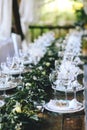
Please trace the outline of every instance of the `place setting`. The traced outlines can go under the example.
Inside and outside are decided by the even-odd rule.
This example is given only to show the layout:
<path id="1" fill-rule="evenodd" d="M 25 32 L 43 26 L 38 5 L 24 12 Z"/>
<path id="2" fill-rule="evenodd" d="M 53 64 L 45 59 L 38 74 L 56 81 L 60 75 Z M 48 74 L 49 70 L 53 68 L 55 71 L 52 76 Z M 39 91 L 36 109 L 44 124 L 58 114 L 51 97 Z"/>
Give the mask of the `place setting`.
<path id="1" fill-rule="evenodd" d="M 57 91 L 54 86 L 54 98 L 52 99 L 50 99 L 50 101 L 44 105 L 44 108 L 49 111 L 63 114 L 64 113 L 73 113 L 78 112 L 84 110 L 84 106 L 82 102 L 78 101 L 77 99 L 76 92 L 77 94 L 76 90 L 76 86 L 73 86 L 73 93 L 74 97 L 72 99 L 68 99 L 68 95 L 66 94 L 68 94 L 67 89 L 67 83 L 66 82 L 65 89 L 67 90 L 64 91 L 65 93 L 65 98 L 63 99 L 60 98 L 59 100 L 56 93 L 57 93 Z"/>
<path id="2" fill-rule="evenodd" d="M 0 91 L 5 90 L 9 90 L 15 88 L 16 88 L 17 84 L 16 82 L 8 81 L 8 79 L 7 79 L 3 78 L 5 79 L 0 79 Z M 6 80 L 6 81 L 5 82 L 5 80 Z"/>
<path id="3" fill-rule="evenodd" d="M 3 75 L 8 75 L 9 79 L 13 79 L 13 77 L 21 79 L 23 78 L 23 74 L 24 74 L 30 71 L 30 68 L 26 68 L 26 66 L 24 66 L 23 61 L 22 59 L 16 56 L 12 57 L 7 57 L 6 62 L 1 62 L 1 71 Z"/>
<path id="4" fill-rule="evenodd" d="M 62 113 L 71 113 L 78 112 L 84 110 L 84 108 L 83 104 L 74 99 L 70 100 L 69 101 L 68 99 L 67 104 L 65 100 L 51 100 L 46 104 L 44 106 L 45 109 L 52 112 L 60 113 L 64 114 Z"/>
<path id="5" fill-rule="evenodd" d="M 67 90 L 67 93 L 73 93 L 73 87 L 76 87 L 76 92 L 83 91 L 84 90 L 84 86 L 80 81 L 79 83 L 78 76 L 79 76 L 83 73 L 79 74 L 79 71 L 80 73 L 79 69 L 75 69 L 75 70 L 74 72 L 74 68 L 70 67 L 72 68 L 65 69 L 66 68 L 65 65 L 63 69 L 62 66 L 58 66 L 58 69 L 56 69 L 50 74 L 49 79 L 52 84 L 52 89 L 53 89 L 60 92 L 65 92 Z M 56 66 L 55 68 L 57 68 Z M 67 88 L 66 87 L 67 85 Z"/>
<path id="6" fill-rule="evenodd" d="M 2 62 L 1 65 L 2 73 L 10 75 L 16 75 L 22 73 L 24 68 L 23 69 L 23 65 L 21 61 L 18 57 L 12 57 L 14 58 L 8 57 L 7 58 L 6 62 Z"/>

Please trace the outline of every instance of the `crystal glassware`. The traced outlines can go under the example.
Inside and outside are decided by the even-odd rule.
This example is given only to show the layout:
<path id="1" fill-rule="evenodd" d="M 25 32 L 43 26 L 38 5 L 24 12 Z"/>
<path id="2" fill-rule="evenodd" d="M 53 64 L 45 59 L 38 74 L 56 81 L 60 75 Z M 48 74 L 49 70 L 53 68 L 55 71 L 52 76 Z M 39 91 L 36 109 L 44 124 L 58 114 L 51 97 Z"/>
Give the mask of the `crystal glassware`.
<path id="1" fill-rule="evenodd" d="M 76 86 L 73 86 L 74 98 L 75 100 L 76 98 Z"/>
<path id="2" fill-rule="evenodd" d="M 50 74 L 49 79 L 51 83 L 54 90 L 54 98 L 57 99 L 56 94 L 56 86 L 55 82 L 57 79 L 57 71 L 53 70 L 52 71 Z"/>

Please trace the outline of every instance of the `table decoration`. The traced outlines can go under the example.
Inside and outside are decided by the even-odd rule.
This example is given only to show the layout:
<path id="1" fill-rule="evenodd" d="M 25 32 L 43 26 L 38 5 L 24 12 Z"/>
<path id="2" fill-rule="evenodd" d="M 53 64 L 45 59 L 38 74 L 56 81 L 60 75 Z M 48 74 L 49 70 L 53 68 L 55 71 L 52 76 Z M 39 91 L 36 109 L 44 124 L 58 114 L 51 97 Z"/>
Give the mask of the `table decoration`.
<path id="1" fill-rule="evenodd" d="M 66 102 L 66 100 L 60 100 L 62 99 L 58 100 L 51 100 L 47 103 L 44 105 L 44 108 L 49 111 L 58 113 L 61 114 L 59 113 L 63 114 L 68 113 L 72 113 L 80 111 L 82 111 L 84 108 L 83 104 L 79 102 L 75 99 L 69 100 Z M 67 103 L 68 101 L 68 105 Z"/>
<path id="2" fill-rule="evenodd" d="M 16 95 L 11 96 L 10 98 L 6 98 L 5 100 L 6 104 L 1 108 L 1 117 L 2 121 L 0 122 L 1 128 L 2 130 L 7 129 L 12 130 L 16 130 L 20 129 L 24 130 L 28 128 L 35 130 L 38 123 L 42 120 L 38 115 L 38 111 L 40 111 L 36 105 L 37 104 L 38 104 L 43 107 L 44 103 L 44 102 L 49 100 L 50 96 L 52 96 L 52 91 L 51 84 L 49 80 L 49 75 L 51 71 L 54 67 L 55 58 L 56 59 L 58 59 L 57 54 L 58 56 L 57 51 L 58 51 L 54 43 L 48 48 L 46 55 L 45 53 L 44 57 L 39 61 L 39 63 L 35 65 L 33 63 L 31 68 L 29 72 L 30 73 L 24 73 L 24 76 L 22 80 L 23 84 L 23 87 L 22 84 L 18 85 L 16 88 L 18 91 L 14 94 Z M 53 49 L 56 48 L 56 50 Z"/>
<path id="3" fill-rule="evenodd" d="M 50 100 L 53 96 L 53 91 L 50 80 L 49 81 L 49 76 L 51 72 L 51 71 L 55 69 L 55 60 L 58 60 L 58 49 L 54 42 L 51 44 L 49 44 L 49 43 L 45 45 L 47 47 L 47 51 L 41 59 L 35 64 L 36 63 L 32 63 L 32 67 L 30 69 L 29 73 L 24 73 L 23 78 L 21 81 L 23 83 L 16 87 L 17 91 L 14 95 L 9 98 L 7 98 L 6 97 L 4 106 L 1 107 L 1 115 L 0 115 L 2 120 L 0 122 L 1 130 L 28 130 L 26 129 L 35 130 L 39 130 L 39 128 L 37 128 L 37 124 L 42 123 L 40 122 L 44 120 L 42 118 L 38 116 L 38 112 L 44 112 L 39 110 L 44 107 L 44 106 L 50 111 L 55 112 L 59 112 L 57 111 L 53 111 L 53 108 L 51 111 L 48 107 L 48 105 L 45 106 L 45 102 L 49 102 Z M 64 108 L 65 114 L 68 109 L 70 113 L 76 112 L 80 111 L 84 109 L 83 105 L 78 103 L 80 107 L 73 109 L 74 108 L 70 109 L 71 108 L 67 107 L 66 112 Z M 68 48 L 70 48 L 74 44 L 75 47 L 77 47 L 77 45 L 75 41 L 73 40 L 73 36 L 71 37 L 73 41 L 72 42 Z M 73 106 L 71 102 L 67 99 L 67 102 L 69 102 L 69 105 Z M 73 53 L 77 54 L 77 51 L 74 50 Z M 62 103 L 66 104 L 66 100 L 62 100 L 65 101 Z M 76 35 L 74 38 L 77 40 Z M 78 37 L 80 38 L 79 34 Z M 60 111 L 61 113 L 63 112 L 61 111 Z M 59 68 L 58 71 L 60 70 Z M 79 47 L 79 44 L 78 45 Z M 79 52 L 79 49 L 78 50 Z"/>

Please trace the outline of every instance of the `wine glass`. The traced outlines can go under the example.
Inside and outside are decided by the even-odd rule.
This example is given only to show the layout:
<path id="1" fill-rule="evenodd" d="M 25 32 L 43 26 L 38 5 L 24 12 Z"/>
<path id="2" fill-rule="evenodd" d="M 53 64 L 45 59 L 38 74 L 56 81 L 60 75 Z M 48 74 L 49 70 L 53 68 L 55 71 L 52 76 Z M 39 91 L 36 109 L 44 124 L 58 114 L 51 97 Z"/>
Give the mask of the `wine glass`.
<path id="1" fill-rule="evenodd" d="M 65 99 L 67 102 L 67 91 L 68 83 L 68 79 L 64 79 L 63 83 L 64 81 L 65 93 Z"/>
<path id="2" fill-rule="evenodd" d="M 68 107 L 68 97 L 67 92 L 68 84 L 69 82 L 67 78 L 63 79 L 63 84 L 65 88 L 65 98 L 66 104 Z"/>
<path id="3" fill-rule="evenodd" d="M 23 61 L 21 57 L 19 59 L 19 71 L 20 71 L 19 75 L 19 79 L 22 80 L 23 78 L 23 76 L 21 74 L 24 69 Z"/>
<path id="4" fill-rule="evenodd" d="M 74 79 L 73 86 L 74 98 L 75 99 L 77 100 L 76 96 L 76 92 L 77 80 L 75 80 Z M 76 77 L 74 78 L 76 79 Z"/>
<path id="5" fill-rule="evenodd" d="M 59 70 L 60 66 L 60 61 L 59 60 L 55 60 L 55 70 Z"/>
<path id="6" fill-rule="evenodd" d="M 76 86 L 73 86 L 74 98 L 75 100 L 76 98 Z"/>
<path id="7" fill-rule="evenodd" d="M 24 68 L 24 63 L 23 65 L 24 59 L 23 61 L 24 54 L 22 50 L 23 49 L 19 49 L 19 59 L 18 57 L 19 63 L 19 71 L 20 69 L 19 79 L 21 79 L 22 81 L 23 78 L 21 74 L 21 73 Z"/>
<path id="8" fill-rule="evenodd" d="M 58 77 L 57 71 L 53 70 L 52 71 L 49 76 L 49 79 L 51 83 L 54 90 L 54 99 L 57 99 L 56 94 L 56 86 L 55 82 L 57 79 L 57 75 Z"/>
<path id="9" fill-rule="evenodd" d="M 1 85 L 3 89 L 1 90 L 3 90 L 3 94 L 2 97 L 6 98 L 10 96 L 6 94 L 6 89 L 8 81 L 8 75 L 5 75 L 4 78 L 1 79 Z"/>
<path id="10" fill-rule="evenodd" d="M 8 78 L 11 79 L 12 79 L 12 78 L 10 74 L 10 70 L 12 66 L 12 57 L 7 57 L 6 60 L 6 64 L 8 68 L 9 72 L 8 70 Z"/>
<path id="11" fill-rule="evenodd" d="M 4 88 L 5 86 L 4 93 L 4 97 L 6 98 L 10 96 L 6 94 L 6 89 L 9 78 L 7 74 L 5 77 Z"/>
<path id="12" fill-rule="evenodd" d="M 6 65 L 6 63 L 5 62 L 1 62 L 1 68 L 2 74 L 5 69 Z"/>
<path id="13" fill-rule="evenodd" d="M 23 55 L 22 49 L 19 49 L 19 57 L 22 57 Z"/>

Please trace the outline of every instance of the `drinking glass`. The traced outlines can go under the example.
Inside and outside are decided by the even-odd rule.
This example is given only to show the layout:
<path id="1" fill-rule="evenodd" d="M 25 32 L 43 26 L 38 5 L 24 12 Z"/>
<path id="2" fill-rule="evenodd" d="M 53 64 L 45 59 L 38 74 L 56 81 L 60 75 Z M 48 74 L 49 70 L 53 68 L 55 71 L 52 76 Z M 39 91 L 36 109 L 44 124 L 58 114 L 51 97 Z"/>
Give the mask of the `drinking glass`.
<path id="1" fill-rule="evenodd" d="M 5 76 L 2 80 L 2 83 L 1 84 L 3 88 L 3 93 L 2 97 L 6 98 L 10 96 L 6 94 L 6 90 L 8 79 L 9 78 L 6 74 Z"/>
<path id="2" fill-rule="evenodd" d="M 8 78 L 11 79 L 12 78 L 10 74 L 10 72 L 12 65 L 12 57 L 7 57 L 6 60 L 6 66 L 7 66 L 9 71 L 8 72 Z"/>
<path id="3" fill-rule="evenodd" d="M 73 86 L 74 98 L 75 100 L 76 98 L 76 86 Z"/>
<path id="4" fill-rule="evenodd" d="M 56 71 L 59 70 L 60 66 L 60 61 L 59 60 L 55 60 L 55 69 Z"/>
<path id="5" fill-rule="evenodd" d="M 57 71 L 53 70 L 52 71 L 50 74 L 49 79 L 53 87 L 54 91 L 54 98 L 57 99 L 56 94 L 56 86 L 55 82 L 57 79 Z"/>
<path id="6" fill-rule="evenodd" d="M 63 84 L 64 82 L 65 92 L 65 99 L 67 102 L 68 97 L 67 99 L 67 91 L 68 83 L 68 79 L 64 79 Z"/>
<path id="7" fill-rule="evenodd" d="M 22 49 L 19 49 L 19 57 L 22 57 L 23 55 Z"/>
<path id="8" fill-rule="evenodd" d="M 1 68 L 2 74 L 5 69 L 6 65 L 6 63 L 5 62 L 1 62 Z"/>
<path id="9" fill-rule="evenodd" d="M 67 90 L 69 82 L 70 81 L 66 78 L 64 79 L 63 80 L 63 84 L 65 88 L 65 98 L 66 104 L 68 107 L 68 99 Z"/>
<path id="10" fill-rule="evenodd" d="M 19 79 L 22 80 L 23 78 L 21 74 L 24 68 L 23 62 L 22 58 L 19 58 L 19 71 L 20 71 L 19 75 Z"/>

